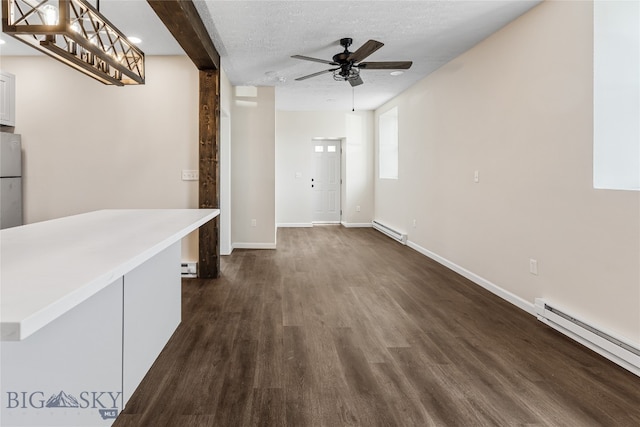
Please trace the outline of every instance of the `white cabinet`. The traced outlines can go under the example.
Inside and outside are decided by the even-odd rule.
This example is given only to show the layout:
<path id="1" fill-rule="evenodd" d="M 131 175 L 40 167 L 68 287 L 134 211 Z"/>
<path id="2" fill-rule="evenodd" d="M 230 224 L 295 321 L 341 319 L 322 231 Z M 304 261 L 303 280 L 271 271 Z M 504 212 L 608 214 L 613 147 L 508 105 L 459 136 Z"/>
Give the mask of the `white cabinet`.
<path id="1" fill-rule="evenodd" d="M 178 326 L 181 320 L 181 275 L 180 271 L 181 245 L 179 241 L 125 275 L 124 277 L 123 314 L 123 409 L 126 404 Z"/>
<path id="2" fill-rule="evenodd" d="M 181 321 L 181 289 L 180 268 L 181 246 L 178 241 L 28 337 L 20 341 L 2 341 L 0 348 L 0 356 L 2 372 L 0 418 L 4 427 L 109 427 L 125 406 Z"/>
<path id="3" fill-rule="evenodd" d="M 67 427 L 110 426 L 122 408 L 122 377 L 123 279 L 119 278 L 111 284 L 22 341 L 2 341 L 0 348 L 2 367 L 2 380 L 0 387 L 2 394 L 1 425 L 9 427 L 28 426 Z"/>
<path id="4" fill-rule="evenodd" d="M 0 71 L 0 125 L 11 126 L 15 126 L 15 76 L 12 74 L 4 71 Z"/>
<path id="5" fill-rule="evenodd" d="M 181 239 L 219 214 L 219 210 L 183 209 L 159 210 L 103 210 L 0 230 L 2 273 L 0 292 L 0 425 L 8 427 L 109 427 L 122 410 L 180 322 L 181 312 Z M 34 262 L 38 264 L 38 269 L 26 268 Z M 68 260 L 73 260 L 73 269 L 69 265 Z"/>

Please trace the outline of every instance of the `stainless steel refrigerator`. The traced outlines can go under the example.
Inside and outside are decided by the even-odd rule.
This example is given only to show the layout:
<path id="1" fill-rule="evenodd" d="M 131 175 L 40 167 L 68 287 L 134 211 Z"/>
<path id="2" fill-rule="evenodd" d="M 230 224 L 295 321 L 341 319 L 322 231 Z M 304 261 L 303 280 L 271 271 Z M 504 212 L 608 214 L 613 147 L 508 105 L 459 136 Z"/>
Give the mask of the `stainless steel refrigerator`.
<path id="1" fill-rule="evenodd" d="M 23 225 L 22 181 L 22 167 L 21 136 L 16 134 L 0 132 L 0 229 Z"/>

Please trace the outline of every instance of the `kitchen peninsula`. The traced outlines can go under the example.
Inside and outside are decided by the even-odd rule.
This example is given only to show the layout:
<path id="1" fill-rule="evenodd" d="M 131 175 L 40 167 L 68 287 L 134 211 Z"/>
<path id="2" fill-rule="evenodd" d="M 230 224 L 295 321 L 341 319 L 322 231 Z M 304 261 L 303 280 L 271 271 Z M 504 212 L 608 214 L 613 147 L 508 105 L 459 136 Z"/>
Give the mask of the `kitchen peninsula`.
<path id="1" fill-rule="evenodd" d="M 181 239 L 218 215 L 219 209 L 177 209 L 173 210 L 102 210 L 8 229 L 0 231 L 0 285 L 2 426 L 109 426 L 126 403 L 180 322 L 181 310 L 180 269 Z"/>

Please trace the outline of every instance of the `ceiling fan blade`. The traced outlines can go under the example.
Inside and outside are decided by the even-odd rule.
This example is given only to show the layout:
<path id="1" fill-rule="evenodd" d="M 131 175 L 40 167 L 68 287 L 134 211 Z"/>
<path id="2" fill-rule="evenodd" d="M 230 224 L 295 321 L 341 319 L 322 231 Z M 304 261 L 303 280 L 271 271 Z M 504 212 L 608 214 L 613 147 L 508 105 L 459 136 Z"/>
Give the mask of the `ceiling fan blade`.
<path id="1" fill-rule="evenodd" d="M 325 70 L 308 75 L 294 79 L 297 81 L 300 81 L 305 80 L 309 78 L 315 77 L 326 73 L 332 72 L 337 69 L 327 69 L 329 70 Z"/>
<path id="2" fill-rule="evenodd" d="M 409 69 L 412 65 L 412 61 L 401 61 L 393 62 L 367 62 L 358 64 L 357 66 L 362 69 Z"/>
<path id="3" fill-rule="evenodd" d="M 348 60 L 350 61 L 359 62 L 363 60 L 370 55 L 382 47 L 385 44 L 378 41 L 373 40 L 369 40 L 358 49 L 354 52 L 349 55 Z"/>
<path id="4" fill-rule="evenodd" d="M 363 84 L 363 81 L 359 75 L 356 78 L 348 80 L 352 87 L 354 87 Z"/>
<path id="5" fill-rule="evenodd" d="M 321 59 L 309 57 L 301 55 L 294 55 L 290 57 L 292 58 L 309 61 L 317 62 L 332 65 L 338 65 L 337 63 Z"/>

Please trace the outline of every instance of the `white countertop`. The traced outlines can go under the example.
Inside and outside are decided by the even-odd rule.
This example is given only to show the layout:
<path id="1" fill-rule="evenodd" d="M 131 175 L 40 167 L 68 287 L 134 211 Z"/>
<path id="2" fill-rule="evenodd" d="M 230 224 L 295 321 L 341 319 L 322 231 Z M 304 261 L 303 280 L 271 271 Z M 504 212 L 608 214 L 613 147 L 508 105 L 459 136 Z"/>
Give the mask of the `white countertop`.
<path id="1" fill-rule="evenodd" d="M 22 340 L 93 295 L 111 283 L 220 214 L 218 209 L 165 209 L 159 210 L 104 210 L 21 226 L 0 231 L 0 305 L 1 337 L 3 341 Z"/>

